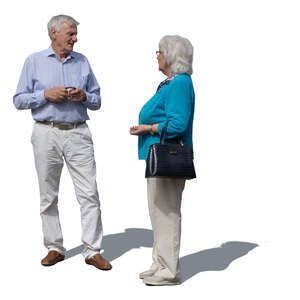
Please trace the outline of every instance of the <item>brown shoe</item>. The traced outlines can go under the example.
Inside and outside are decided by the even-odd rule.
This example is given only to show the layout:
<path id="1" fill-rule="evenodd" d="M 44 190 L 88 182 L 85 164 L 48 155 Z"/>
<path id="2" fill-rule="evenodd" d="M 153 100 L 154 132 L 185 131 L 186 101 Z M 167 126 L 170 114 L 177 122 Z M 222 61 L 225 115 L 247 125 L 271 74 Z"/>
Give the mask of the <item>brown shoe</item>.
<path id="1" fill-rule="evenodd" d="M 108 270 L 112 269 L 112 265 L 107 261 L 99 254 L 96 254 L 90 258 L 85 259 L 86 264 L 92 265 L 101 270 Z"/>
<path id="2" fill-rule="evenodd" d="M 41 264 L 44 266 L 51 266 L 63 260 L 64 260 L 65 256 L 54 250 L 50 250 L 52 251 L 49 251 L 46 257 L 42 259 Z"/>

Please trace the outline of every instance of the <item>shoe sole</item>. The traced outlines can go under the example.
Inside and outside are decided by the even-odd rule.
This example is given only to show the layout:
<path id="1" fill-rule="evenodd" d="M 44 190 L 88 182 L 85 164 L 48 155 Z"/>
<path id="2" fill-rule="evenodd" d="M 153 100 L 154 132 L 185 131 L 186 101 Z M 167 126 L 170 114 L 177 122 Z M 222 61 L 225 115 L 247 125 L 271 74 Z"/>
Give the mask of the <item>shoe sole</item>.
<path id="1" fill-rule="evenodd" d="M 166 286 L 179 285 L 182 283 L 178 282 L 159 282 L 161 283 L 154 282 L 156 283 L 152 282 L 153 283 L 147 282 L 143 282 L 148 286 Z"/>
<path id="2" fill-rule="evenodd" d="M 159 282 L 153 281 L 152 282 L 150 281 L 146 282 L 148 281 L 144 281 L 145 284 L 149 286 L 160 286 L 169 285 L 167 286 L 174 285 L 179 285 L 182 283 L 179 281 L 173 281 L 175 282 L 169 281 L 163 281 Z"/>

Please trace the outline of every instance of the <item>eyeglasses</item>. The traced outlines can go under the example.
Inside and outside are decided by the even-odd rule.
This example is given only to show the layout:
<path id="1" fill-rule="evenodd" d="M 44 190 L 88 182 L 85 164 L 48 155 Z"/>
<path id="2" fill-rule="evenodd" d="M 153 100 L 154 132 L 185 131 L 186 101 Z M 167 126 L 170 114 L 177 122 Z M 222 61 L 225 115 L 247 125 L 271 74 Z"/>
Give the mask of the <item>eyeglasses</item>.
<path id="1" fill-rule="evenodd" d="M 162 51 L 156 51 L 156 55 L 159 56 L 161 53 L 162 55 Z"/>

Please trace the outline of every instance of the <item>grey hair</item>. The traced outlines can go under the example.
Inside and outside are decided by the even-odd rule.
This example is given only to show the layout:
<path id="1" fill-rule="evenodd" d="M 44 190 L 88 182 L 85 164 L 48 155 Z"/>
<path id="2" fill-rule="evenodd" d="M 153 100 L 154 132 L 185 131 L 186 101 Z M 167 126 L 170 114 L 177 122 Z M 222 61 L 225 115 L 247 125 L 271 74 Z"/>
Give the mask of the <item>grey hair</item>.
<path id="1" fill-rule="evenodd" d="M 53 16 L 50 20 L 47 25 L 48 30 L 48 34 L 51 40 L 51 29 L 53 28 L 57 31 L 59 31 L 63 23 L 65 23 L 72 26 L 76 26 L 80 24 L 79 22 L 78 22 L 73 18 L 67 15 L 56 15 L 58 16 Z"/>
<path id="2" fill-rule="evenodd" d="M 160 40 L 159 45 L 160 50 L 162 51 L 165 59 L 165 63 L 170 67 L 173 75 L 184 73 L 191 75 L 193 72 L 192 66 L 193 58 L 193 47 L 190 41 L 187 39 L 178 35 L 166 35 Z"/>

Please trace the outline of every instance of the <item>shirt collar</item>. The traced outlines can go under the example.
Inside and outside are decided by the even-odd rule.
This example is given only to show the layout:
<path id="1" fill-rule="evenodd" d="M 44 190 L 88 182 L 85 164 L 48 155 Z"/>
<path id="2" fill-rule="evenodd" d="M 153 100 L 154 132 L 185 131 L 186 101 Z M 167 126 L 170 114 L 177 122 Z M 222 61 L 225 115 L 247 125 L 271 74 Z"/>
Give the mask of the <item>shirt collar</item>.
<path id="1" fill-rule="evenodd" d="M 44 51 L 44 53 L 47 57 L 52 56 L 56 56 L 56 54 L 53 49 L 51 45 L 50 44 L 49 48 Z M 75 58 L 76 56 L 75 52 L 72 51 L 68 56 L 67 56 L 65 61 L 71 59 L 71 58 Z"/>

